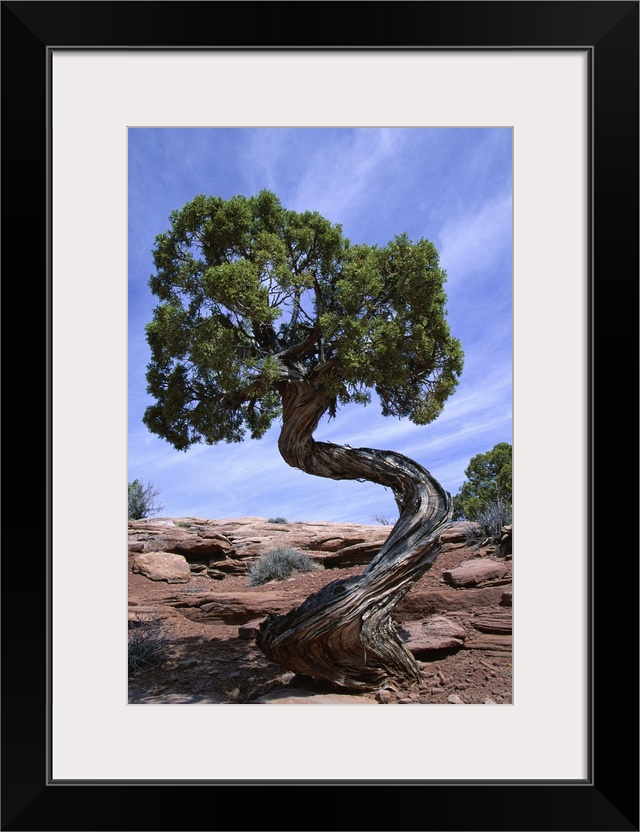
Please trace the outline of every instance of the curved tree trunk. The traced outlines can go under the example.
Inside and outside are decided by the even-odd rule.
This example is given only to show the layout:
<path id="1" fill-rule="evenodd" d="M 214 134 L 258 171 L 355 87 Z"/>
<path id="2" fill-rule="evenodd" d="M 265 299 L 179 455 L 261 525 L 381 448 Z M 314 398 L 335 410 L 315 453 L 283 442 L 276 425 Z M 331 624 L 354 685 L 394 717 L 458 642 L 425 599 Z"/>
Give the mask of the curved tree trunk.
<path id="1" fill-rule="evenodd" d="M 432 564 L 440 550 L 440 531 L 451 515 L 451 498 L 428 471 L 410 459 L 395 452 L 349 447 L 313 440 L 312 434 L 331 400 L 309 381 L 288 381 L 283 388 L 283 426 L 279 441 L 280 452 L 287 463 L 308 473 L 334 479 L 365 479 L 392 489 L 400 512 L 399 518 L 383 547 L 361 575 L 332 582 L 310 596 L 298 607 L 283 615 L 270 614 L 262 624 L 257 637 L 258 645 L 269 659 L 297 673 L 326 680 L 343 687 L 364 690 L 375 689 L 394 679 L 416 681 L 421 678 L 418 665 L 399 637 L 391 617 L 393 609 L 415 582 Z"/>

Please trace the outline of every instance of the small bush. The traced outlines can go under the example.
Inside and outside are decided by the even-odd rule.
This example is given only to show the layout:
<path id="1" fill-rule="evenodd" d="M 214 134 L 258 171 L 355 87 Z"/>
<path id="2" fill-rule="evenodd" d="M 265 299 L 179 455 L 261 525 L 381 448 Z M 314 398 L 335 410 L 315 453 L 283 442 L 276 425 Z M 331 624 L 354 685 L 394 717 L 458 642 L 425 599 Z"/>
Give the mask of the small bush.
<path id="1" fill-rule="evenodd" d="M 138 615 L 137 619 L 130 620 L 128 624 L 128 667 L 129 673 L 154 669 L 160 665 L 164 656 L 168 640 L 167 634 L 164 623 L 154 615 Z"/>
<path id="2" fill-rule="evenodd" d="M 250 564 L 247 573 L 251 586 L 261 585 L 273 580 L 280 581 L 287 579 L 294 572 L 306 572 L 323 569 L 323 566 L 304 553 L 286 547 L 278 547 L 260 556 L 258 560 Z"/>
<path id="3" fill-rule="evenodd" d="M 499 499 L 489 503 L 486 503 L 476 517 L 476 522 L 480 523 L 488 539 L 496 542 L 501 540 L 501 528 L 512 523 L 512 507 L 511 503 L 503 502 Z"/>
<path id="4" fill-rule="evenodd" d="M 376 523 L 387 526 L 391 526 L 395 525 L 396 521 L 391 519 L 386 515 L 378 513 L 373 515 L 372 519 Z"/>
<path id="5" fill-rule="evenodd" d="M 287 524 L 288 521 L 283 517 L 276 517 L 274 518 L 269 518 L 267 522 L 277 524 Z"/>
<path id="6" fill-rule="evenodd" d="M 128 520 L 134 520 L 143 519 L 153 514 L 159 513 L 164 507 L 156 502 L 156 498 L 160 492 L 154 488 L 152 482 L 144 486 L 137 478 L 134 481 L 128 484 Z"/>

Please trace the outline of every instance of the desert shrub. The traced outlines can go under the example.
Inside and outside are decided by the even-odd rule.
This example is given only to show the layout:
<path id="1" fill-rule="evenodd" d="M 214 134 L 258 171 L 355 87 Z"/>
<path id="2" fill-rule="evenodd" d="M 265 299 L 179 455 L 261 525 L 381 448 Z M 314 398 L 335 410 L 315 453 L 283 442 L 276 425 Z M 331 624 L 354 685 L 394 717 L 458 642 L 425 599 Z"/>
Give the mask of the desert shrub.
<path id="1" fill-rule="evenodd" d="M 287 522 L 286 518 L 282 517 L 276 517 L 272 518 L 269 518 L 267 522 L 277 524 L 286 524 Z"/>
<path id="2" fill-rule="evenodd" d="M 150 482 L 144 485 L 136 478 L 134 481 L 128 484 L 128 520 L 134 520 L 143 519 L 162 510 L 163 506 L 157 503 L 156 499 L 160 492 Z"/>
<path id="3" fill-rule="evenodd" d="M 395 525 L 396 521 L 390 518 L 384 514 L 377 513 L 372 516 L 373 521 L 376 523 L 387 526 L 391 526 Z"/>
<path id="4" fill-rule="evenodd" d="M 476 516 L 476 522 L 482 526 L 487 538 L 498 542 L 501 538 L 501 531 L 504 526 L 512 523 L 512 506 L 511 502 L 503 501 L 498 497 L 495 500 L 485 503 Z"/>
<path id="5" fill-rule="evenodd" d="M 273 580 L 278 581 L 284 580 L 291 576 L 293 572 L 307 572 L 322 569 L 323 566 L 304 553 L 285 547 L 277 547 L 262 555 L 258 560 L 250 564 L 247 571 L 250 585 L 261 585 Z"/>
<path id="6" fill-rule="evenodd" d="M 163 659 L 168 641 L 165 624 L 155 616 L 139 614 L 135 619 L 129 620 L 128 627 L 128 669 L 131 674 L 144 669 L 149 670 L 159 666 Z"/>

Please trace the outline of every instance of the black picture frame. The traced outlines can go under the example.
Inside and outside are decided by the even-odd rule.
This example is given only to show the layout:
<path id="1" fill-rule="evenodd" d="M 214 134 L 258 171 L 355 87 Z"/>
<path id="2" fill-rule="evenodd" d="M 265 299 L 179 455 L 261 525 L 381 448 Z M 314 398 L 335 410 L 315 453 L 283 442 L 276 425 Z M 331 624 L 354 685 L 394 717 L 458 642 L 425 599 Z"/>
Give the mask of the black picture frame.
<path id="1" fill-rule="evenodd" d="M 629 502 L 629 481 L 638 482 L 632 451 L 637 451 L 638 213 L 638 2 L 507 2 L 202 2 L 2 2 L 2 87 L 3 287 L 10 326 L 3 370 L 10 397 L 4 413 L 9 448 L 28 447 L 27 459 L 11 457 L 5 491 L 7 543 L 3 556 L 2 829 L 7 830 L 428 830 L 538 830 L 542 832 L 638 830 L 638 569 L 635 500 L 631 516 L 615 510 Z M 590 63 L 590 132 L 589 395 L 589 503 L 588 587 L 590 612 L 589 773 L 585 782 L 369 782 L 357 781 L 358 748 L 353 748 L 355 781 L 208 784 L 161 781 L 57 784 L 48 780 L 50 685 L 50 646 L 47 568 L 51 554 L 51 348 L 50 269 L 51 237 L 49 152 L 50 116 L 49 60 L 53 49 L 275 48 L 587 50 Z M 43 518 L 39 525 L 18 522 L 26 514 Z M 552 545 L 541 526 L 541 545 Z M 47 425 L 30 428 L 40 416 Z"/>

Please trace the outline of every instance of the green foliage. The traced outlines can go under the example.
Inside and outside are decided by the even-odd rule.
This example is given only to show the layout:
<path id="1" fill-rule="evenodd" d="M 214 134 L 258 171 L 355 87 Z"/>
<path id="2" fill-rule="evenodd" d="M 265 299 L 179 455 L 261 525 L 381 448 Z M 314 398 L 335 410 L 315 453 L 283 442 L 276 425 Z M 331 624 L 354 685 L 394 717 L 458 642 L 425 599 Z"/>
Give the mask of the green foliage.
<path id="1" fill-rule="evenodd" d="M 276 517 L 272 518 L 269 518 L 267 522 L 275 524 L 286 524 L 287 522 L 286 518 L 282 517 Z"/>
<path id="2" fill-rule="evenodd" d="M 304 553 L 285 547 L 278 547 L 264 554 L 249 566 L 247 573 L 251 585 L 261 585 L 273 580 L 280 581 L 287 579 L 295 572 L 308 572 L 323 569 L 323 566 Z"/>
<path id="3" fill-rule="evenodd" d="M 334 416 L 338 404 L 370 402 L 373 390 L 378 394 L 384 415 L 406 417 L 420 425 L 436 419 L 457 384 L 463 365 L 462 345 L 451 336 L 446 319 L 445 277 L 434 244 L 423 238 L 414 243 L 402 233 L 385 246 L 352 245 L 337 226 L 315 212 L 286 210 L 275 194 L 264 190 L 254 197 L 235 196 L 230 199 L 200 195 L 169 215 L 170 228 L 156 237 L 153 252 L 155 271 L 148 284 L 159 301 L 146 331 L 152 357 L 147 369 L 147 390 L 154 400 L 143 416 L 148 429 L 183 451 L 195 443 L 239 442 L 247 435 L 260 439 L 280 413 L 282 383 L 292 376 L 304 378 L 324 391 L 331 401 L 330 412 Z"/>
<path id="4" fill-rule="evenodd" d="M 150 483 L 143 485 L 137 478 L 134 481 L 128 484 L 128 520 L 135 520 L 142 519 L 151 515 L 156 514 L 162 510 L 163 506 L 156 502 L 156 498 L 160 492 Z"/>
<path id="5" fill-rule="evenodd" d="M 453 499 L 453 519 L 464 519 L 481 522 L 483 517 L 487 519 L 490 515 L 508 517 L 507 522 L 511 522 L 512 494 L 512 446 L 507 443 L 498 443 L 493 449 L 485 453 L 474 456 L 465 470 L 466 481 Z"/>
<path id="6" fill-rule="evenodd" d="M 128 622 L 128 669 L 130 674 L 143 670 L 149 670 L 159 666 L 164 657 L 168 641 L 168 635 L 164 623 L 153 615 L 139 615 Z"/>

